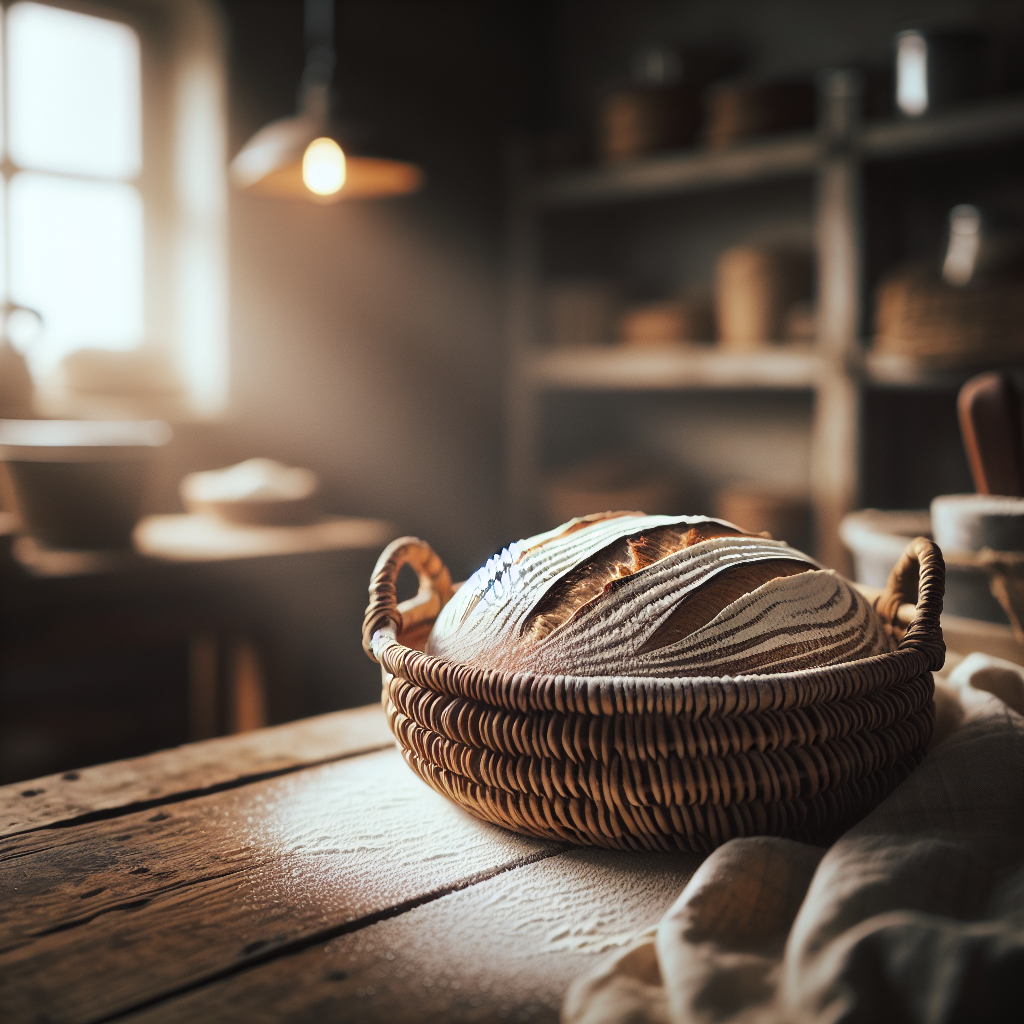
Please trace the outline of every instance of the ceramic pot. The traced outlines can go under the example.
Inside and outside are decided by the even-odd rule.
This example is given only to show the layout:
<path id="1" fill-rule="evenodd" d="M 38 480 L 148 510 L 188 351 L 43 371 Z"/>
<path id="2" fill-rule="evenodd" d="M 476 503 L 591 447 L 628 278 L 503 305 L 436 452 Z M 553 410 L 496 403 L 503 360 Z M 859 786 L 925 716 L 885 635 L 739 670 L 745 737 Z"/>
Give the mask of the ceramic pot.
<path id="1" fill-rule="evenodd" d="M 130 546 L 132 531 L 139 516 L 150 463 L 157 448 L 170 440 L 170 427 L 160 421 L 118 422 L 41 420 L 0 420 L 0 458 L 8 465 L 24 530 L 46 546 L 76 549 L 116 549 Z"/>

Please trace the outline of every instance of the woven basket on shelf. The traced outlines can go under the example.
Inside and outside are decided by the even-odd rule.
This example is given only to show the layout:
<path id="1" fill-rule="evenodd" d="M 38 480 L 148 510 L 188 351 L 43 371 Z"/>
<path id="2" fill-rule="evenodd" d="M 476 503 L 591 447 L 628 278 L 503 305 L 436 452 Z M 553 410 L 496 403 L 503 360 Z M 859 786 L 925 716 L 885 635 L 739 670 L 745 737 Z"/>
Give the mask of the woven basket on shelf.
<path id="1" fill-rule="evenodd" d="M 481 670 L 420 652 L 433 620 L 455 591 L 447 568 L 424 541 L 407 537 L 394 541 L 380 556 L 372 581 L 363 632 L 364 649 L 383 668 L 383 706 L 409 766 L 434 788 L 483 819 L 529 835 L 600 847 L 706 852 L 733 837 L 770 834 L 823 842 L 842 832 L 891 791 L 921 761 L 934 726 L 932 670 L 941 667 L 945 653 L 939 624 L 945 570 L 939 549 L 927 538 L 914 539 L 891 575 L 875 610 L 900 642 L 895 651 L 848 663 L 779 674 L 691 678 L 579 677 Z M 415 569 L 421 585 L 417 597 L 398 606 L 394 581 L 405 563 Z M 916 595 L 917 614 L 903 635 L 897 609 Z"/>
<path id="2" fill-rule="evenodd" d="M 913 360 L 937 369 L 1019 362 L 1024 358 L 1024 335 L 1020 329 L 1024 314 L 1024 284 L 1016 278 L 967 287 L 955 287 L 945 283 L 929 265 L 909 264 L 895 270 L 883 280 L 878 289 L 873 350 L 881 355 Z"/>

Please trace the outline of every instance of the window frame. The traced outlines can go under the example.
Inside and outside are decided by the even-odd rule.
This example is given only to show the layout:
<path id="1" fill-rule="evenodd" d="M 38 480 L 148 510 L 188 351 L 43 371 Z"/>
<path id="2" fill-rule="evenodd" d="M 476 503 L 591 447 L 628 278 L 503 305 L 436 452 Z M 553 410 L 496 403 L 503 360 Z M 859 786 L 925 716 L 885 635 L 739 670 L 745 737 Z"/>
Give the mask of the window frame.
<path id="1" fill-rule="evenodd" d="M 30 0 L 43 5 L 122 23 L 134 30 L 139 38 L 141 70 L 141 172 L 133 179 L 122 179 L 139 191 L 143 207 L 143 318 L 145 343 L 168 357 L 181 376 L 185 394 L 178 400 L 153 396 L 85 395 L 68 392 L 58 372 L 36 380 L 36 406 L 43 415 L 77 417 L 158 416 L 175 421 L 220 419 L 228 409 L 227 230 L 227 95 L 224 33 L 219 14 L 208 0 Z M 3 16 L 3 155 L 0 163 L 6 208 L 9 180 L 22 168 L 12 163 L 7 144 L 7 10 L 22 0 L 0 0 Z M 206 274 L 202 284 L 189 290 L 190 263 L 199 263 Z M 9 236 L 4 228 L 6 288 L 9 281 L 10 255 Z M 196 105 L 195 82 L 205 89 L 205 100 Z M 93 181 L 104 179 L 65 173 L 66 178 Z M 196 348 L 197 338 L 211 350 L 203 352 Z"/>

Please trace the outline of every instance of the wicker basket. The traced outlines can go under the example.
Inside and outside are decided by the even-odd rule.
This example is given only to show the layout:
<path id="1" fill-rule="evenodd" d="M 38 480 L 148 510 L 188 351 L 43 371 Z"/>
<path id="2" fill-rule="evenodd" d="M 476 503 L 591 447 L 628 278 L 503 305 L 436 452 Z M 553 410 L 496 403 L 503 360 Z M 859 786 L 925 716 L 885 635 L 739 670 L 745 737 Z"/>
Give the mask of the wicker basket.
<path id="1" fill-rule="evenodd" d="M 875 323 L 874 351 L 885 356 L 910 359 L 938 369 L 1020 362 L 1024 357 L 1024 285 L 1016 278 L 968 287 L 956 287 L 946 284 L 929 265 L 911 264 L 896 270 L 883 280 L 878 290 Z"/>
<path id="2" fill-rule="evenodd" d="M 940 621 L 945 567 L 939 550 L 929 539 L 916 538 L 894 569 L 875 609 L 900 643 L 894 652 L 849 663 L 783 674 L 665 679 L 518 674 L 471 668 L 427 655 L 420 650 L 436 615 L 455 592 L 447 568 L 425 542 L 408 536 L 390 544 L 375 567 L 363 630 L 364 649 L 383 667 L 383 701 L 392 730 L 410 766 L 434 788 L 483 819 L 531 836 L 613 848 L 706 852 L 734 837 L 771 833 L 822 843 L 841 833 L 891 791 L 920 762 L 933 731 L 932 672 L 944 663 Z M 421 589 L 413 600 L 397 605 L 395 582 L 404 563 L 417 571 Z M 897 620 L 898 608 L 916 595 L 917 615 L 904 633 Z"/>

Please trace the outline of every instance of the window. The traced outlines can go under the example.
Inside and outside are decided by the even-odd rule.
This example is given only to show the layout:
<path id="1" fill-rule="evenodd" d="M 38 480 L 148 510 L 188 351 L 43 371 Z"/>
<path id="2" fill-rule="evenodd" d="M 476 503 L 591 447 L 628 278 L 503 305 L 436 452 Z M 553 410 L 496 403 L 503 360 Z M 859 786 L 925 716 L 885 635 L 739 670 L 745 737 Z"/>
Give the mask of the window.
<path id="1" fill-rule="evenodd" d="M 196 0 L 169 0 L 78 9 L 30 0 L 17 0 L 5 12 L 4 222 L 5 280 L 9 300 L 36 310 L 42 315 L 42 332 L 25 348 L 46 413 L 83 414 L 61 375 L 61 360 L 78 349 L 139 350 L 161 359 L 181 385 L 180 415 L 217 413 L 226 398 L 226 315 L 223 75 L 216 21 L 205 4 Z"/>

